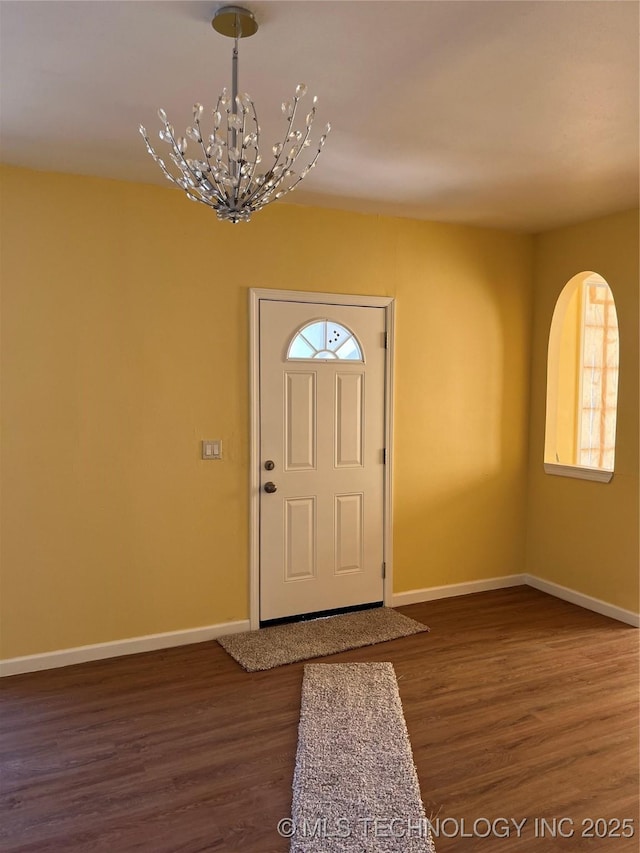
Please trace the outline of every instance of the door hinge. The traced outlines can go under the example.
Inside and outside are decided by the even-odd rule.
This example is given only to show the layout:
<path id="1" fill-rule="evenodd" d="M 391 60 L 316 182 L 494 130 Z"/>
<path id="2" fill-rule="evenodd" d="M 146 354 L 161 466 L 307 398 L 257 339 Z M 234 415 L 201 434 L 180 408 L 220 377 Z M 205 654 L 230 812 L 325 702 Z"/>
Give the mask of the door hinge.
<path id="1" fill-rule="evenodd" d="M 382 333 L 382 339 L 383 347 L 388 350 L 388 334 L 386 331 Z"/>
<path id="2" fill-rule="evenodd" d="M 383 448 L 382 451 L 382 464 L 385 465 L 386 465 L 387 461 L 387 453 L 386 448 Z"/>
<path id="3" fill-rule="evenodd" d="M 383 562 L 382 565 L 382 578 L 385 579 L 386 577 L 386 562 Z"/>

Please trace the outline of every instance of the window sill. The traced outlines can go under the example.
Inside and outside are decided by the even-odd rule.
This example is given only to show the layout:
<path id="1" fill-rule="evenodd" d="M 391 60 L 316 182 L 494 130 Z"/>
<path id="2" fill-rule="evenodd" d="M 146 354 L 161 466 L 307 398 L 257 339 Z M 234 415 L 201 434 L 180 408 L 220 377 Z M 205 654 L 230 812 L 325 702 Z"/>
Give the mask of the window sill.
<path id="1" fill-rule="evenodd" d="M 583 467 L 556 463 L 544 462 L 544 467 L 545 473 L 560 476 L 606 483 L 610 482 L 613 476 L 613 471 L 601 469 Z"/>

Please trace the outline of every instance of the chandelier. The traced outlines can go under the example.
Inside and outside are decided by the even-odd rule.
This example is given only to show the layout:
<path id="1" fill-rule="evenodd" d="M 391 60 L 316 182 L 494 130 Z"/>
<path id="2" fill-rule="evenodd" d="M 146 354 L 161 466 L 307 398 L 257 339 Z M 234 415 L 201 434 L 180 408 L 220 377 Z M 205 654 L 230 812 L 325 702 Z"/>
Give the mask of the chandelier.
<path id="1" fill-rule="evenodd" d="M 297 85 L 293 98 L 282 103 L 282 110 L 287 126 L 283 140 L 272 147 L 273 163 L 268 169 L 261 165 L 260 138 L 261 132 L 254 103 L 247 93 L 238 93 L 238 40 L 255 34 L 259 26 L 249 10 L 237 6 L 225 6 L 218 10 L 212 21 L 213 28 L 221 34 L 234 39 L 231 95 L 225 87 L 218 98 L 208 131 L 202 124 L 205 113 L 203 105 L 196 102 L 193 108 L 193 125 L 186 128 L 186 136 L 177 136 L 164 110 L 157 110 L 163 126 L 159 132 L 159 139 L 169 146 L 168 156 L 177 170 L 172 173 L 163 158 L 156 153 L 142 124 L 139 128 L 149 153 L 168 180 L 182 188 L 190 200 L 204 204 L 216 211 L 218 219 L 235 223 L 249 221 L 253 213 L 292 191 L 315 165 L 331 128 L 329 123 L 319 139 L 317 147 L 304 167 L 298 169 L 298 159 L 311 146 L 310 132 L 316 115 L 317 96 L 313 98 L 311 107 L 299 129 L 295 126 L 307 88 L 303 82 Z M 187 157 L 187 149 L 192 142 L 197 152 Z"/>

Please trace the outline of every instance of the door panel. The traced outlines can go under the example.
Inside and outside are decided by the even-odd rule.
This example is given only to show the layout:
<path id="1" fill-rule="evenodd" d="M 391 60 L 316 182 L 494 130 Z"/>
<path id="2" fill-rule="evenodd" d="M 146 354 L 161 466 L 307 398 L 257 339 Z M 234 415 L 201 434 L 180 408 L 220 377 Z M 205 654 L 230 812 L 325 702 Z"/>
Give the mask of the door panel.
<path id="1" fill-rule="evenodd" d="M 346 495 L 335 495 L 335 573 L 363 571 L 363 528 L 364 516 L 363 493 Z"/>
<path id="2" fill-rule="evenodd" d="M 362 467 L 363 463 L 364 425 L 364 371 L 361 373 L 343 374 L 339 372 L 336 376 L 335 411 L 336 415 L 335 434 L 335 467 Z"/>
<path id="3" fill-rule="evenodd" d="M 385 311 L 381 308 L 317 304 L 263 300 L 260 304 L 260 442 L 262 475 L 260 499 L 260 620 L 265 620 L 374 602 L 383 600 L 384 467 L 382 450 L 384 446 Z M 288 359 L 289 347 L 297 331 L 313 320 L 329 319 L 339 325 L 326 334 L 325 349 L 314 337 L 313 344 L 324 357 L 304 360 Z M 353 359 L 353 346 L 341 344 L 349 331 L 354 333 L 365 362 Z M 331 357 L 337 340 L 351 360 Z M 277 491 L 269 493 L 263 488 L 268 481 L 275 484 Z M 276 464 L 272 471 L 263 469 L 267 458 Z M 292 353 L 311 351 L 301 346 L 292 349 Z"/>
<path id="4" fill-rule="evenodd" d="M 285 582 L 315 577 L 316 573 L 316 501 L 315 497 L 285 499 L 284 530 L 285 552 L 284 556 L 285 572 Z"/>
<path id="5" fill-rule="evenodd" d="M 316 402 L 317 398 L 315 373 L 285 372 L 285 393 L 284 422 L 285 452 L 285 467 L 286 471 L 299 470 L 316 470 Z"/>

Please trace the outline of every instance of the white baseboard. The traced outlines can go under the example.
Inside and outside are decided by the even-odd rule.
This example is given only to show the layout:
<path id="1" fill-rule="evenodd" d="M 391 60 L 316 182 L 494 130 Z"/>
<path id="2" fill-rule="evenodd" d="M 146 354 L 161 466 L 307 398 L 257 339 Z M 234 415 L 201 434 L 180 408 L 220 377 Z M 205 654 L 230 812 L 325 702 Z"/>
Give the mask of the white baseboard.
<path id="1" fill-rule="evenodd" d="M 208 641 L 220 636 L 250 630 L 249 619 L 185 630 L 162 633 L 20 657 L 0 660 L 0 677 L 61 667 L 98 660 Z M 522 585 L 528 585 L 538 590 L 637 628 L 640 627 L 640 615 L 596 598 L 584 594 L 531 574 L 516 574 L 506 576 L 395 593 L 390 606 L 397 607 L 439 599 Z"/>
<path id="2" fill-rule="evenodd" d="M 168 632 L 54 651 L 46 653 L 0 660 L 0 677 L 61 667 L 87 662 L 157 650 L 208 641 L 220 636 L 250 630 L 249 619 L 184 630 Z"/>
<path id="3" fill-rule="evenodd" d="M 506 576 L 432 587 L 393 594 L 391 607 L 398 607 L 433 600 L 516 586 L 526 584 L 526 574 L 516 574 Z"/>
<path id="4" fill-rule="evenodd" d="M 533 588 L 600 614 L 635 627 L 640 627 L 640 614 L 633 612 L 544 579 L 534 575 L 525 574 L 525 583 Z"/>
<path id="5" fill-rule="evenodd" d="M 640 614 L 630 611 L 531 574 L 524 573 L 476 581 L 432 587 L 393 594 L 391 607 L 397 607 L 444 598 L 521 585 L 527 585 L 538 590 L 634 627 L 640 627 Z"/>

